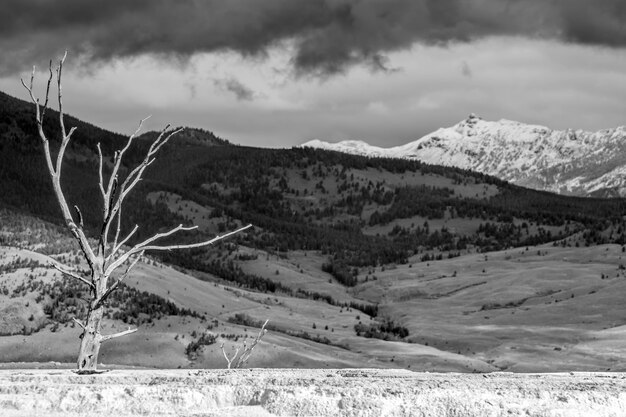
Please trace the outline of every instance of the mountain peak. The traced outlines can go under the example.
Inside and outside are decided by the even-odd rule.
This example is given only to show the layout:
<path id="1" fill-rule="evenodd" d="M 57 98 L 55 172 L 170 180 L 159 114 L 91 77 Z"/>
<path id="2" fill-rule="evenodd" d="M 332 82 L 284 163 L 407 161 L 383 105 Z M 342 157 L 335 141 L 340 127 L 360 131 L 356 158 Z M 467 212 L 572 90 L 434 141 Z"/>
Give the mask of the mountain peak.
<path id="1" fill-rule="evenodd" d="M 380 148 L 361 141 L 347 141 L 335 143 L 312 141 L 302 145 L 374 157 L 390 157 L 420 160 L 428 164 L 451 166 L 482 172 L 526 187 L 573 195 L 626 195 L 626 131 L 624 127 L 593 132 L 570 129 L 559 131 L 544 126 L 527 124 L 512 120 L 486 121 L 472 112 L 468 117 L 452 127 L 439 129 L 415 141 L 393 148 Z"/>
<path id="2" fill-rule="evenodd" d="M 473 131 L 478 123 L 484 119 L 478 116 L 474 113 L 470 113 L 468 117 L 460 122 L 452 128 L 461 135 L 473 136 Z"/>

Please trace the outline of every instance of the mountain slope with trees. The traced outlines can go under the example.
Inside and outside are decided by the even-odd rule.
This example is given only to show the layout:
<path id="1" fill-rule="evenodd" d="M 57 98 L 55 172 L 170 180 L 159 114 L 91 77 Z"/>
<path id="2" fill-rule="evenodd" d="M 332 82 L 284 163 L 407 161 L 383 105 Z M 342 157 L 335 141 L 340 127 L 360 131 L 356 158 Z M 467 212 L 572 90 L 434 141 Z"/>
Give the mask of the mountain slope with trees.
<path id="1" fill-rule="evenodd" d="M 271 251 L 314 250 L 328 256 L 328 269 L 339 279 L 351 285 L 349 269 L 392 263 L 406 263 L 409 257 L 419 253 L 450 257 L 467 250 L 485 251 L 537 244 L 568 238 L 584 245 L 624 241 L 626 202 L 622 199 L 577 198 L 561 196 L 515 186 L 493 177 L 457 168 L 427 165 L 416 161 L 388 158 L 371 158 L 309 148 L 269 149 L 234 146 L 208 132 L 191 129 L 173 140 L 147 172 L 145 181 L 129 203 L 123 226 L 127 229 L 140 224 L 136 240 L 188 218 L 158 202 L 151 204 L 146 197 L 153 192 L 171 192 L 210 209 L 209 216 L 218 231 L 234 221 L 253 223 L 257 229 L 242 242 L 248 246 Z M 45 219 L 60 220 L 38 145 L 31 107 L 20 100 L 1 94 L 0 131 L 0 184 L 4 207 L 21 210 Z M 124 143 L 125 137 L 68 117 L 67 125 L 77 127 L 64 168 L 64 187 L 71 202 L 81 208 L 88 228 L 95 232 L 100 203 L 91 198 L 98 177 L 93 164 L 97 157 L 96 144 L 100 142 L 105 153 Z M 198 256 L 168 255 L 168 261 L 198 267 Z M 132 165 L 139 157 L 147 141 L 141 141 L 130 150 L 127 163 Z M 58 136 L 57 126 L 52 122 L 48 133 L 52 139 Z M 445 227 L 465 221 L 470 227 Z"/>

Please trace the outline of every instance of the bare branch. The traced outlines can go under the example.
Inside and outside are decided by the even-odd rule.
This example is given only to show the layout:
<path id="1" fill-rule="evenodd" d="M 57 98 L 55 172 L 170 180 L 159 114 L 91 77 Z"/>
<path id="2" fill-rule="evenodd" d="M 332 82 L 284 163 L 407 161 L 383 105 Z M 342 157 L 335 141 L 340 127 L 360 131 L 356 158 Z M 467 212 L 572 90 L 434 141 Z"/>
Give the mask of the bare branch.
<path id="1" fill-rule="evenodd" d="M 57 71 L 57 80 L 59 92 L 59 114 L 63 137 L 57 158 L 56 166 L 53 164 L 51 154 L 49 142 L 43 130 L 43 118 L 40 109 L 39 101 L 35 96 L 33 90 L 35 71 L 35 67 L 33 67 L 29 86 L 22 79 L 22 84 L 27 90 L 36 109 L 36 119 L 39 136 L 43 143 L 45 158 L 52 181 L 54 191 L 65 221 L 72 234 L 76 238 L 87 261 L 91 269 L 94 270 L 95 256 L 90 246 L 86 236 L 81 226 L 75 223 L 63 192 L 61 186 L 60 178 L 63 155 L 66 147 L 71 137 L 75 130 L 73 127 L 67 135 L 63 122 L 62 97 L 61 87 L 62 75 L 62 65 L 67 55 L 67 51 L 59 64 Z M 53 76 L 51 65 L 49 69 L 50 74 L 47 85 L 46 92 L 45 107 L 47 107 L 49 96 L 50 84 Z"/>
<path id="2" fill-rule="evenodd" d="M 189 227 L 184 227 L 180 225 L 170 231 L 163 233 L 159 233 L 143 242 L 136 245 L 123 255 L 122 255 L 108 267 L 105 273 L 109 274 L 125 262 L 128 258 L 136 253 L 152 250 L 157 250 L 162 251 L 167 250 L 196 248 L 210 245 L 218 241 L 226 238 L 252 227 L 251 224 L 243 227 L 225 234 L 221 236 L 217 236 L 210 240 L 192 244 L 174 245 L 161 246 L 149 244 L 161 238 L 172 235 L 172 234 L 182 230 L 192 230 L 197 228 L 197 226 Z"/>
<path id="3" fill-rule="evenodd" d="M 227 362 L 227 368 L 230 369 L 231 369 L 231 365 L 232 363 L 236 358 L 239 352 L 240 348 L 237 348 L 232 358 L 229 358 L 226 353 L 224 347 L 224 343 L 221 344 L 221 349 L 224 356 Z"/>
<path id="4" fill-rule="evenodd" d="M 106 201 L 106 194 L 104 188 L 103 174 L 104 166 L 103 154 L 102 153 L 100 142 L 98 142 L 97 147 L 99 159 L 99 186 L 103 200 L 104 201 Z"/>
<path id="5" fill-rule="evenodd" d="M 62 267 L 55 263 L 51 262 L 48 264 L 60 272 L 65 275 L 76 279 L 82 282 L 87 285 L 94 290 L 95 290 L 95 285 L 91 282 L 82 277 L 77 274 Z"/>
<path id="6" fill-rule="evenodd" d="M 83 329 L 85 329 L 85 326 L 81 321 L 74 317 L 72 317 L 72 320 L 77 324 Z"/>
<path id="7" fill-rule="evenodd" d="M 267 319 L 261 328 L 258 334 L 250 346 L 251 347 L 246 347 L 246 344 L 244 340 L 244 350 L 235 365 L 235 368 L 239 368 L 243 366 L 247 362 L 251 355 L 253 350 L 261 339 L 268 332 L 265 328 L 269 320 Z"/>
<path id="8" fill-rule="evenodd" d="M 111 182 L 110 185 L 110 190 L 108 196 L 109 201 L 107 203 L 109 208 L 110 207 L 111 207 L 113 203 L 115 196 L 118 191 L 118 179 L 116 175 L 115 177 L 113 177 Z M 111 212 L 109 212 L 109 217 L 108 215 L 107 221 L 110 221 L 111 216 Z"/>
<path id="9" fill-rule="evenodd" d="M 34 87 L 34 76 L 36 71 L 36 67 L 34 64 L 31 72 L 30 83 L 28 87 L 23 80 L 24 79 L 20 79 L 22 83 L 23 86 L 30 92 L 32 92 Z M 37 102 L 38 101 L 33 98 L 33 101 Z"/>
<path id="10" fill-rule="evenodd" d="M 117 177 L 118 172 L 121 165 L 122 159 L 125 153 L 130 147 L 134 138 L 135 138 L 141 130 L 144 122 L 152 116 L 148 116 L 140 121 L 138 127 L 134 133 L 129 137 L 125 146 L 120 151 L 116 152 L 114 160 L 114 166 L 112 171 L 107 189 L 107 196 L 110 197 L 112 188 L 113 187 L 112 180 Z"/>
<path id="11" fill-rule="evenodd" d="M 131 191 L 142 178 L 143 173 L 148 166 L 153 163 L 155 159 L 153 157 L 163 145 L 164 145 L 175 135 L 184 130 L 183 128 L 168 132 L 169 126 L 168 124 L 165 129 L 163 129 L 158 137 L 151 145 L 143 160 L 127 177 L 122 186 L 122 191 L 117 205 L 120 205 L 125 196 Z"/>
<path id="12" fill-rule="evenodd" d="M 45 113 L 48 107 L 49 95 L 50 87 L 53 76 L 52 65 L 52 58 L 49 62 L 49 75 L 46 87 L 45 101 L 44 104 L 41 114 L 41 120 L 42 124 L 45 117 Z"/>
<path id="13" fill-rule="evenodd" d="M 143 252 L 141 252 L 128 267 L 122 276 L 106 290 L 104 294 L 97 300 L 95 304 L 97 308 L 106 301 L 108 297 L 122 282 L 129 274 L 133 268 L 141 258 L 143 256 Z"/>
<path id="14" fill-rule="evenodd" d="M 143 242 L 137 245 L 131 251 L 135 249 L 135 248 L 139 248 L 143 246 L 146 246 L 151 243 L 157 240 L 171 235 L 179 231 L 187 231 L 194 230 L 198 228 L 198 226 L 194 226 L 186 227 L 181 224 L 167 232 L 159 233 L 156 234 L 150 238 L 147 239 Z"/>
<path id="15" fill-rule="evenodd" d="M 108 235 L 110 223 L 112 218 L 115 214 L 110 208 L 113 203 L 117 189 L 118 185 L 117 177 L 112 177 L 109 185 L 109 189 L 104 197 L 105 201 L 103 201 L 104 211 L 104 218 L 101 230 L 99 242 L 99 247 L 102 254 L 104 255 L 105 253 L 108 241 Z M 122 219 L 118 219 L 118 226 L 120 223 Z"/>
<path id="16" fill-rule="evenodd" d="M 124 183 L 123 189 L 128 193 L 135 185 L 128 185 L 134 183 L 136 184 L 137 180 L 135 177 L 139 178 L 147 166 L 151 164 L 154 160 L 153 156 L 157 153 L 160 148 L 164 145 L 175 135 L 185 130 L 182 128 L 172 131 L 168 131 L 170 125 L 167 125 L 161 132 L 155 141 L 150 146 L 143 161 L 129 174 Z"/>
<path id="17" fill-rule="evenodd" d="M 179 128 L 179 129 L 172 131 L 163 139 L 159 142 L 157 140 L 154 144 L 155 146 L 153 152 L 152 150 L 152 155 L 156 154 L 160 148 L 166 144 L 173 136 L 183 131 L 185 129 L 183 128 Z M 161 138 L 166 133 L 165 129 L 160 137 Z"/>
<path id="18" fill-rule="evenodd" d="M 160 148 L 176 134 L 183 130 L 182 128 L 168 133 L 169 125 L 167 125 L 154 142 L 150 146 L 142 162 L 130 172 L 120 187 L 116 202 L 113 204 L 113 200 L 104 202 L 106 209 L 109 202 L 108 210 L 105 210 L 105 218 L 103 224 L 103 229 L 102 238 L 106 244 L 108 241 L 109 230 L 111 221 L 120 210 L 123 202 L 128 193 L 139 183 L 146 168 L 155 161 L 153 157 Z M 132 140 L 139 131 L 143 123 L 147 118 L 141 120 L 137 130 L 129 139 L 124 149 L 116 154 L 114 170 L 111 179 L 116 176 L 123 154 L 128 148 Z M 107 191 L 107 197 L 111 197 L 112 182 L 109 182 L 109 187 Z"/>
<path id="19" fill-rule="evenodd" d="M 37 116 L 36 121 L 38 122 L 40 121 L 39 104 L 39 100 L 35 98 L 33 91 L 34 82 L 34 78 L 36 70 L 37 69 L 34 65 L 31 74 L 30 81 L 29 85 L 26 85 L 26 84 L 22 78 L 20 78 L 20 80 L 25 89 L 29 92 L 31 99 L 33 102 L 37 107 Z"/>
<path id="20" fill-rule="evenodd" d="M 127 330 L 113 334 L 101 336 L 100 340 L 103 342 L 111 339 L 123 336 L 134 333 L 138 330 L 137 328 L 131 329 L 129 326 L 128 330 Z"/>
<path id="21" fill-rule="evenodd" d="M 146 251 L 149 250 L 162 250 L 185 249 L 194 248 L 206 246 L 210 245 L 218 241 L 229 237 L 240 232 L 252 227 L 252 224 L 249 224 L 236 230 L 232 231 L 220 236 L 217 236 L 210 240 L 197 243 L 177 245 L 159 246 L 154 245 L 150 246 L 144 246 L 138 249 Z M 181 229 L 184 230 L 189 230 L 193 228 L 191 228 Z M 136 252 L 135 248 L 130 250 Z M 196 228 L 197 226 L 192 227 Z"/>
<path id="22" fill-rule="evenodd" d="M 131 232 L 118 244 L 117 245 L 117 240 L 119 232 L 119 223 L 118 226 L 118 232 L 116 233 L 116 237 L 115 239 L 113 248 L 107 260 L 111 257 L 113 257 L 121 248 L 134 234 L 138 229 L 138 225 L 135 225 L 135 226 Z M 118 219 L 120 218 L 118 215 Z"/>
<path id="23" fill-rule="evenodd" d="M 40 109 L 39 99 L 36 98 L 33 90 L 36 67 L 33 66 L 29 85 L 27 86 L 23 79 L 20 80 L 22 84 L 29 93 L 31 100 L 35 106 L 36 112 L 36 121 L 38 129 L 38 132 L 44 146 L 44 151 L 47 165 L 51 175 L 54 173 L 54 167 L 51 158 L 48 140 L 43 130 L 43 116 Z M 49 72 L 50 73 L 47 84 L 45 103 L 46 108 L 48 102 L 50 85 L 53 77 L 51 64 L 50 63 Z"/>
<path id="24" fill-rule="evenodd" d="M 121 204 L 116 214 L 117 216 L 117 224 L 116 231 L 113 242 L 111 253 L 107 256 L 106 261 L 108 262 L 109 258 L 113 257 L 117 252 L 130 238 L 134 234 L 138 228 L 138 225 L 135 225 L 134 229 L 129 233 L 125 239 L 124 238 L 118 247 L 118 242 L 121 230 L 121 215 L 122 217 Z"/>
<path id="25" fill-rule="evenodd" d="M 60 180 L 61 173 L 62 163 L 65 151 L 66 148 L 72 136 L 76 129 L 76 127 L 72 127 L 69 133 L 63 137 L 59 150 L 57 157 L 56 170 L 56 174 L 59 178 Z"/>
<path id="26" fill-rule="evenodd" d="M 238 357 L 239 351 L 240 353 L 240 348 L 237 348 L 232 358 L 229 358 L 225 351 L 224 347 L 224 343 L 221 344 L 221 349 L 224 356 L 227 362 L 227 369 L 236 368 L 241 368 L 247 362 L 251 355 L 253 350 L 259 342 L 267 332 L 265 328 L 269 320 L 268 318 L 262 326 L 258 334 L 250 346 L 247 346 L 246 340 L 243 343 L 243 350 L 240 356 Z"/>
<path id="27" fill-rule="evenodd" d="M 68 136 L 65 129 L 63 109 L 62 98 L 62 74 L 63 64 L 67 56 L 67 49 L 59 63 L 57 70 L 57 77 L 58 95 L 59 117 L 59 121 L 61 129 L 61 132 L 64 138 Z"/>
<path id="28" fill-rule="evenodd" d="M 139 252 L 143 252 L 142 246 L 145 246 L 161 238 L 169 236 L 179 231 L 184 230 L 192 230 L 198 227 L 197 226 L 189 227 L 185 227 L 181 224 L 173 229 L 167 232 L 157 234 L 141 243 L 136 245 L 127 252 L 121 256 L 110 265 L 107 269 L 105 273 L 110 274 L 111 273 L 125 262 L 134 254 Z M 131 234 L 133 234 L 137 228 L 137 225 L 132 232 L 131 230 Z M 117 246 L 116 252 L 121 246 L 121 244 Z M 130 236 L 129 236 L 121 243 L 124 243 Z"/>
<path id="29" fill-rule="evenodd" d="M 83 221 L 82 213 L 77 205 L 74 205 L 74 208 L 77 214 L 80 227 L 82 228 L 84 226 Z"/>

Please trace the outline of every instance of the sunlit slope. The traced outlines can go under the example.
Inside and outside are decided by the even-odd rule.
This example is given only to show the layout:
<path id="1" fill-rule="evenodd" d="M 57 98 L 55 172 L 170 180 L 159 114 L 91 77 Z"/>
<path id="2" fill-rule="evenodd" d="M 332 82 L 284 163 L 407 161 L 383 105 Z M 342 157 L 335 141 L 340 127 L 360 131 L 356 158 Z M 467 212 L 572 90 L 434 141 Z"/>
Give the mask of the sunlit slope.
<path id="1" fill-rule="evenodd" d="M 531 371 L 624 369 L 623 354 L 626 350 L 626 333 L 619 328 L 626 323 L 626 307 L 622 300 L 626 290 L 625 257 L 620 245 L 603 245 L 589 248 L 565 248 L 549 246 L 516 249 L 486 254 L 468 255 L 449 260 L 418 263 L 375 272 L 377 279 L 360 285 L 355 295 L 381 300 L 381 312 L 395 318 L 410 330 L 410 340 L 484 360 L 504 370 Z"/>
<path id="2" fill-rule="evenodd" d="M 480 360 L 416 344 L 368 339 L 356 336 L 353 327 L 356 322 L 371 320 L 367 316 L 356 310 L 330 305 L 324 302 L 251 292 L 197 279 L 166 266 L 151 262 L 138 264 L 136 271 L 128 278 L 128 286 L 156 294 L 174 303 L 181 308 L 190 309 L 207 317 L 207 320 L 185 316 L 166 316 L 141 325 L 137 333 L 108 342 L 103 347 L 101 355 L 103 364 L 166 368 L 185 367 L 224 367 L 226 363 L 219 346 L 223 343 L 228 354 L 258 333 L 258 328 L 228 322 L 239 313 L 255 320 L 270 320 L 272 328 L 255 350 L 249 365 L 265 367 L 389 367 L 467 371 L 487 371 L 493 368 Z M 2 306 L 20 306 L 22 321 L 29 322 L 27 316 L 34 313 L 37 328 L 24 334 L 7 335 L 0 337 L 0 351 L 3 362 L 42 362 L 73 362 L 77 350 L 79 331 L 77 327 L 68 323 L 52 330 L 55 324 L 47 319 L 42 307 L 46 300 L 37 300 L 37 294 L 26 291 L 23 295 L 13 296 L 13 290 L 29 280 L 31 275 L 37 280 L 52 282 L 58 279 L 57 272 L 43 266 L 32 268 L 18 268 L 9 274 L 3 275 L 3 283 L 9 291 L 9 295 L 0 295 Z M 27 250 L 3 247 L 2 259 L 32 260 L 45 264 L 53 259 Z M 192 359 L 185 351 L 186 346 L 205 332 L 217 335 L 216 343 L 202 348 Z M 129 326 L 119 320 L 105 320 L 104 332 L 116 332 Z M 325 338 L 322 344 L 310 338 Z"/>

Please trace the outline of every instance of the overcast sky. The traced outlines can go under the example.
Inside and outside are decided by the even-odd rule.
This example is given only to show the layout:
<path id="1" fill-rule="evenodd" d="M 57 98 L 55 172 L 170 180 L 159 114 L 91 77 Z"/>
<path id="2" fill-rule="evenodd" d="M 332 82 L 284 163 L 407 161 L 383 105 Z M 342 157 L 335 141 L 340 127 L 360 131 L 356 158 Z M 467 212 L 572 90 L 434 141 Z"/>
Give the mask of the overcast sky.
<path id="1" fill-rule="evenodd" d="M 596 130 L 626 124 L 626 0 L 92 0 L 1 0 L 0 5 L 0 90 L 24 99 L 28 98 L 18 79 L 28 75 L 33 64 L 44 70 L 48 59 L 60 57 L 65 49 L 70 50 L 64 70 L 64 99 L 66 112 L 119 133 L 131 133 L 143 116 L 152 115 L 148 128 L 157 129 L 167 123 L 205 128 L 235 143 L 257 146 L 288 147 L 313 139 L 331 140 L 360 139 L 381 146 L 392 146 L 412 141 L 440 127 L 452 126 L 472 112 L 490 120 L 505 118 L 557 128 Z M 45 75 L 42 71 L 38 79 L 41 93 Z"/>

